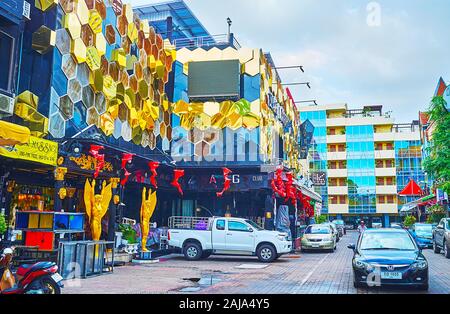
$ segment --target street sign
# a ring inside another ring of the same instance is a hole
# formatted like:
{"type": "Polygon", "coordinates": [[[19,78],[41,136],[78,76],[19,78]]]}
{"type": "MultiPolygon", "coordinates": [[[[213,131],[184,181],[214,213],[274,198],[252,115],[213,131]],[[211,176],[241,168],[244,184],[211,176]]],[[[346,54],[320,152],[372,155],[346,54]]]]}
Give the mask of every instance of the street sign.
{"type": "Polygon", "coordinates": [[[327,181],[327,179],[326,172],[320,171],[316,172],[313,172],[311,176],[311,180],[312,180],[314,186],[325,186],[327,181]]]}

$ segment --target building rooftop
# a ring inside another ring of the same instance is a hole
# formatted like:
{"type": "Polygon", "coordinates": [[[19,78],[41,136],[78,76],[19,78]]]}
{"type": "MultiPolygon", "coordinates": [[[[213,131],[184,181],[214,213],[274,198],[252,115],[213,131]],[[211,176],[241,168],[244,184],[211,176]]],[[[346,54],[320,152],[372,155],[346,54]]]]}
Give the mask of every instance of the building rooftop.
{"type": "Polygon", "coordinates": [[[167,38],[169,32],[172,31],[171,38],[172,40],[183,39],[198,37],[211,37],[211,35],[195,15],[185,3],[183,0],[173,0],[155,4],[151,4],[135,7],[134,11],[139,15],[141,19],[148,19],[150,23],[155,29],[157,33],[161,34],[163,38],[167,38]],[[172,17],[173,26],[171,30],[167,28],[167,17],[172,17]]]}

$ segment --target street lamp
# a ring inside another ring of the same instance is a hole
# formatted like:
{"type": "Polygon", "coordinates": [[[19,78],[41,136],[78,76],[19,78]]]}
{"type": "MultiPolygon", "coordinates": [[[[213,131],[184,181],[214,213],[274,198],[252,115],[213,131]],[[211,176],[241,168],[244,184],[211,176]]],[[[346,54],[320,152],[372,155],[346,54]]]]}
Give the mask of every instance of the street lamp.
{"type": "Polygon", "coordinates": [[[232,20],[228,17],[227,16],[227,21],[226,19],[228,26],[228,41],[230,38],[231,30],[232,20]]]}
{"type": "Polygon", "coordinates": [[[292,66],[288,66],[274,67],[273,69],[277,70],[284,69],[288,69],[299,68],[303,73],[305,72],[303,66],[301,65],[296,65],[292,66]]]}
{"type": "Polygon", "coordinates": [[[211,217],[215,217],[214,216],[209,209],[201,205],[198,205],[196,209],[196,212],[199,213],[200,213],[202,209],[208,212],[211,216],[211,217]]]}
{"type": "Polygon", "coordinates": [[[309,102],[315,103],[313,104],[317,106],[318,105],[316,101],[317,100],[306,100],[304,101],[295,101],[295,104],[304,103],[311,103],[309,102]]]}
{"type": "MultiPolygon", "coordinates": [[[[305,85],[310,89],[311,89],[310,82],[294,82],[292,83],[281,83],[282,86],[286,86],[301,85],[305,85]]],[[[278,83],[274,83],[275,86],[278,83]]]]}

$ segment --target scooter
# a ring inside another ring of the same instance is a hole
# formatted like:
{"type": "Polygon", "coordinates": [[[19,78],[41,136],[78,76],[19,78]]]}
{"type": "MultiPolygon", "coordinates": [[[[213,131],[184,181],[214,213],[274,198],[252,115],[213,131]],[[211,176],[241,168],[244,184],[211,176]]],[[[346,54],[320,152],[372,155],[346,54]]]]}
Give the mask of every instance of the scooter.
{"type": "Polygon", "coordinates": [[[0,294],[60,294],[63,286],[62,282],[63,278],[57,271],[59,266],[52,262],[40,262],[33,264],[25,264],[18,267],[15,275],[11,270],[13,255],[13,249],[7,247],[0,258],[0,294]]]}

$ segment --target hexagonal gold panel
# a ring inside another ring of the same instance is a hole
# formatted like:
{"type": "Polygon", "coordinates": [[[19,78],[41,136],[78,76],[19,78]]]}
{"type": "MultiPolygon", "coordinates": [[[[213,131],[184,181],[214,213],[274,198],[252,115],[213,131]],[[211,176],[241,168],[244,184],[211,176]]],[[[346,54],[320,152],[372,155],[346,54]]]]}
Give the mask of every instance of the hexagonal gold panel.
{"type": "Polygon", "coordinates": [[[39,9],[44,12],[56,5],[58,4],[58,0],[35,0],[35,7],[39,9]]]}
{"type": "Polygon", "coordinates": [[[69,13],[65,15],[64,15],[62,20],[62,24],[68,31],[72,39],[75,39],[80,38],[81,30],[81,25],[76,14],[74,13],[69,13]]]}
{"type": "Polygon", "coordinates": [[[75,9],[76,10],[74,10],[82,26],[88,23],[89,21],[89,10],[84,0],[79,0],[76,2],[75,9]]]}
{"type": "Polygon", "coordinates": [[[105,55],[106,51],[106,44],[107,46],[106,40],[102,32],[97,34],[95,34],[95,38],[94,43],[100,56],[101,56],[105,55]]]}
{"type": "Polygon", "coordinates": [[[82,63],[86,61],[86,57],[87,51],[86,47],[81,38],[76,38],[78,39],[73,40],[71,46],[71,52],[72,54],[75,58],[77,62],[78,63],[82,63]]]}
{"type": "Polygon", "coordinates": [[[89,16],[88,23],[94,33],[97,34],[102,32],[102,18],[99,13],[95,10],[90,10],[89,12],[89,16]]]}
{"type": "Polygon", "coordinates": [[[86,63],[92,72],[93,71],[100,69],[101,62],[99,53],[95,47],[89,47],[87,48],[86,57],[86,63]]]}
{"type": "Polygon", "coordinates": [[[32,48],[41,54],[44,54],[48,52],[55,46],[56,42],[56,32],[52,30],[45,26],[42,26],[34,32],[32,36],[32,48]]]}

